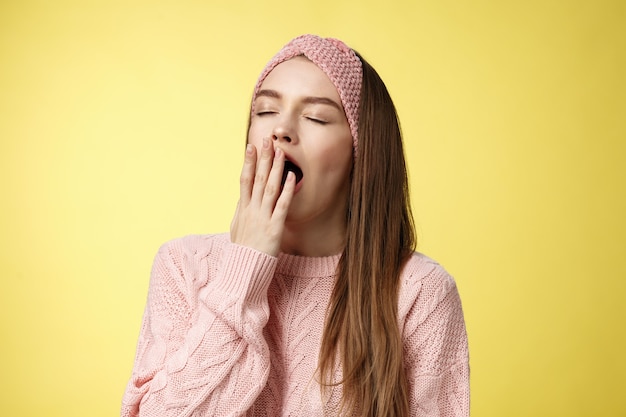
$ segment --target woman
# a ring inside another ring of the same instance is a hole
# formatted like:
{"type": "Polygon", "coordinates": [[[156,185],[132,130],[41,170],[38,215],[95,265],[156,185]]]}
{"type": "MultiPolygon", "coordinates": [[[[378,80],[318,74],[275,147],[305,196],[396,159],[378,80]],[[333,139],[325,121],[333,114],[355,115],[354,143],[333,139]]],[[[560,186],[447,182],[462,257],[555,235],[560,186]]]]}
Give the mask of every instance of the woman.
{"type": "Polygon", "coordinates": [[[247,145],[241,177],[240,199],[229,234],[185,237],[163,245],[156,257],[133,373],[124,396],[121,416],[263,416],[267,415],[450,416],[469,416],[469,375],[467,341],[460,300],[453,279],[435,262],[413,250],[415,245],[401,137],[395,109],[382,80],[366,61],[340,41],[306,34],[291,41],[269,62],[260,77],[253,93],[247,145]]]}

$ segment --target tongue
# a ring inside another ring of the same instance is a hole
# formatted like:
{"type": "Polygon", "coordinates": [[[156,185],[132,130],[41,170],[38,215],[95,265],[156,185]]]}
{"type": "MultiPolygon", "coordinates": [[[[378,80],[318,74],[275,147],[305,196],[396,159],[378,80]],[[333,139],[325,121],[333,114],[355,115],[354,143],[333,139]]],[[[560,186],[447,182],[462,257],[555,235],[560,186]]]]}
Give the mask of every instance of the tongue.
{"type": "Polygon", "coordinates": [[[303,178],[303,174],[300,168],[294,164],[290,161],[285,161],[282,178],[281,185],[285,186],[284,185],[286,181],[287,176],[290,171],[294,173],[296,178],[296,183],[297,183],[303,178]]]}

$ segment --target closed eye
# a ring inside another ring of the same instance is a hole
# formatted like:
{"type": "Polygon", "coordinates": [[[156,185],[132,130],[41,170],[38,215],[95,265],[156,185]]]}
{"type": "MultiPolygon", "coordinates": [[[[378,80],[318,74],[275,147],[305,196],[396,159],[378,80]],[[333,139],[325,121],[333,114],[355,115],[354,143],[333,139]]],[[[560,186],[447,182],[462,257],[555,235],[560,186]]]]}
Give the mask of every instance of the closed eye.
{"type": "Polygon", "coordinates": [[[311,117],[306,117],[306,119],[318,124],[323,125],[325,125],[330,123],[324,120],[311,117]]]}
{"type": "Polygon", "coordinates": [[[258,116],[263,116],[268,115],[275,114],[278,112],[272,111],[260,111],[255,114],[258,116]]]}

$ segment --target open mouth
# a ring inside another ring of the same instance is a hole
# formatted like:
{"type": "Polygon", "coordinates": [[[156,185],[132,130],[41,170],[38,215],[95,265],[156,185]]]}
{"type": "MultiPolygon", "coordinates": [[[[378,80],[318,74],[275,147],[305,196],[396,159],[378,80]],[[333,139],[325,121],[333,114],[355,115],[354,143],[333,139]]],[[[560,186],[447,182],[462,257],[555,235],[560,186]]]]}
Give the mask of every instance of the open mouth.
{"type": "Polygon", "coordinates": [[[292,162],[288,160],[285,160],[283,172],[282,177],[281,186],[284,186],[285,183],[287,178],[288,172],[292,171],[295,175],[296,180],[296,184],[300,182],[302,180],[303,176],[302,170],[296,165],[292,162]]]}

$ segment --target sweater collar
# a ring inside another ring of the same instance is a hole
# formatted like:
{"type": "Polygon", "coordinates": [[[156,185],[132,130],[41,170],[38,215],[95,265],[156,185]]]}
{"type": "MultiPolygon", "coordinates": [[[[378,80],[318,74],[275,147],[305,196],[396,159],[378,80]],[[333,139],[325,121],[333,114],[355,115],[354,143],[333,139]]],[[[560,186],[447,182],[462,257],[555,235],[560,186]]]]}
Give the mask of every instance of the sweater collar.
{"type": "Polygon", "coordinates": [[[276,272],[282,274],[295,277],[308,278],[335,277],[338,263],[342,254],[320,257],[309,257],[285,254],[281,252],[278,256],[278,262],[276,272]]]}

